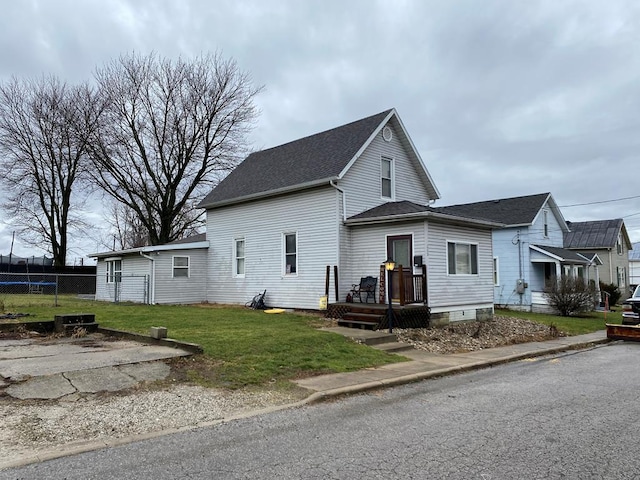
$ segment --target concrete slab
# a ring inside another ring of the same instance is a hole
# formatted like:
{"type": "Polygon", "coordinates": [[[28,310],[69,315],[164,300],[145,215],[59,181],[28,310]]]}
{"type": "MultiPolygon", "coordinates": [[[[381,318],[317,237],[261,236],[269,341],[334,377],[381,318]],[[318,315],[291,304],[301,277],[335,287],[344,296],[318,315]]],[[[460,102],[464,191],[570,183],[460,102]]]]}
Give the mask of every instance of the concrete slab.
{"type": "Polygon", "coordinates": [[[94,393],[102,391],[117,391],[132,387],[138,383],[138,380],[120,371],[115,367],[105,367],[95,369],[74,371],[66,373],[65,376],[78,391],[82,393],[94,393]]]}
{"type": "Polygon", "coordinates": [[[24,399],[54,399],[77,392],[76,390],[66,378],[61,373],[56,375],[44,376],[32,378],[19,384],[13,384],[6,388],[6,393],[15,398],[24,399]]]}
{"type": "MultiPolygon", "coordinates": [[[[153,361],[181,356],[187,356],[192,354],[183,350],[160,346],[138,344],[138,346],[122,349],[91,351],[81,351],[77,353],[63,353],[47,357],[45,361],[42,357],[24,357],[12,359],[0,360],[0,377],[11,378],[25,376],[40,376],[66,372],[83,370],[125,364],[153,361]]],[[[30,351],[25,351],[26,355],[30,351]]]]}
{"type": "Polygon", "coordinates": [[[124,365],[117,367],[121,372],[134,378],[139,381],[153,381],[165,379],[170,373],[170,366],[162,362],[153,362],[149,363],[143,363],[124,365]]]}

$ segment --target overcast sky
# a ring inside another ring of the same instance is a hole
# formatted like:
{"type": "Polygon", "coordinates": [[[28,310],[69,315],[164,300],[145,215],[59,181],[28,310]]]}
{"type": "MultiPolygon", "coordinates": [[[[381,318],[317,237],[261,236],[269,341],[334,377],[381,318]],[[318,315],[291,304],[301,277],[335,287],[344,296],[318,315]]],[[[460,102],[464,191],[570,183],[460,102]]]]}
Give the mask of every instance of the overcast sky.
{"type": "MultiPolygon", "coordinates": [[[[251,138],[253,149],[270,147],[349,122],[395,107],[442,195],[436,206],[547,192],[551,192],[559,205],[594,204],[561,208],[566,219],[575,221],[624,218],[632,241],[640,241],[640,3],[636,0],[525,1],[501,0],[306,1],[120,0],[0,0],[0,80],[52,73],[72,83],[90,79],[95,67],[126,52],[155,53],[169,57],[189,57],[216,50],[233,59],[265,89],[256,100],[262,112],[251,138]]],[[[9,253],[11,228],[0,218],[0,253],[9,253]]],[[[74,238],[70,261],[98,248],[74,238]]],[[[13,249],[16,254],[43,254],[18,243],[13,249]]]]}

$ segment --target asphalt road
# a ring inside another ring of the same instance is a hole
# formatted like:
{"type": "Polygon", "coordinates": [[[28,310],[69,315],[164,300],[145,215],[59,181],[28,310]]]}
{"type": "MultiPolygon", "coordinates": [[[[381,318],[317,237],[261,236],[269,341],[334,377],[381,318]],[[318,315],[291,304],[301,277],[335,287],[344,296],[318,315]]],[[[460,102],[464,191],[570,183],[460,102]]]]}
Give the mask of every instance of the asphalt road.
{"type": "Polygon", "coordinates": [[[295,478],[328,479],[389,478],[503,479],[635,479],[640,477],[639,429],[640,343],[619,343],[587,350],[516,363],[395,388],[233,422],[212,428],[169,436],[11,470],[0,471],[0,479],[202,479],[295,478]]]}

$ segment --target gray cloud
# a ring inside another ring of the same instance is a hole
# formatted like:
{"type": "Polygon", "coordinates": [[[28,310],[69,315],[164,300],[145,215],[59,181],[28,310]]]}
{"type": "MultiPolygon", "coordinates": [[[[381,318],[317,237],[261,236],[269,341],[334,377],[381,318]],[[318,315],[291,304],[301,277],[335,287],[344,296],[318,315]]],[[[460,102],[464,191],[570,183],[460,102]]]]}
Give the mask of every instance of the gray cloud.
{"type": "MultiPolygon", "coordinates": [[[[257,99],[262,112],[252,139],[255,148],[269,147],[345,123],[395,106],[442,194],[441,205],[550,191],[561,206],[637,196],[640,143],[640,5],[633,0],[512,2],[508,0],[412,1],[216,1],[124,0],[75,2],[59,1],[5,2],[0,20],[0,79],[53,73],[73,82],[89,79],[96,66],[131,50],[146,53],[152,50],[169,57],[188,56],[215,50],[234,58],[266,91],[257,99]]],[[[640,199],[563,209],[566,219],[581,220],[624,217],[634,242],[640,239],[640,199]]],[[[0,252],[8,250],[6,228],[0,231],[0,252]]]]}

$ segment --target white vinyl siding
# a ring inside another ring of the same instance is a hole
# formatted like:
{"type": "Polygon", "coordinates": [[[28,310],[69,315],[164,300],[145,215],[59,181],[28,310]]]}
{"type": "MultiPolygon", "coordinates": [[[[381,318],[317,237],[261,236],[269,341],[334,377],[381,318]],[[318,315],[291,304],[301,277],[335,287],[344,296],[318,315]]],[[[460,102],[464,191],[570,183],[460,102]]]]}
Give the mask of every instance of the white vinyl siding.
{"type": "Polygon", "coordinates": [[[207,248],[196,248],[192,249],[179,250],[179,254],[175,251],[161,251],[156,254],[149,254],[154,258],[155,278],[155,303],[162,304],[186,304],[203,302],[206,298],[207,284],[207,248]],[[174,258],[189,258],[189,277],[174,277],[174,258]]]}
{"type": "Polygon", "coordinates": [[[493,252],[491,242],[491,231],[475,229],[430,222],[429,227],[428,252],[428,261],[427,265],[429,305],[440,310],[444,307],[459,305],[493,305],[493,252]],[[448,265],[447,242],[454,240],[465,243],[477,245],[478,275],[448,275],[448,265]]]}
{"type": "Polygon", "coordinates": [[[339,192],[331,186],[271,198],[215,209],[207,211],[207,232],[209,243],[209,287],[207,297],[208,302],[243,304],[265,289],[267,305],[288,308],[302,308],[317,309],[319,300],[324,293],[326,266],[338,265],[338,230],[342,218],[339,206],[339,192]],[[283,233],[296,233],[297,247],[297,275],[285,275],[283,233]],[[245,238],[245,278],[234,278],[233,273],[233,254],[231,238],[245,238]]]}
{"type": "Polygon", "coordinates": [[[173,278],[189,278],[189,270],[190,260],[188,256],[172,256],[173,266],[173,278]]]}
{"type": "Polygon", "coordinates": [[[400,140],[400,136],[395,129],[391,142],[384,142],[381,133],[375,137],[371,143],[358,158],[343,178],[338,183],[339,187],[345,191],[346,199],[346,215],[349,217],[381,204],[389,199],[381,199],[381,158],[384,157],[393,159],[393,199],[397,201],[406,200],[426,205],[430,199],[424,185],[419,177],[417,168],[406,154],[405,147],[400,140]]]}

